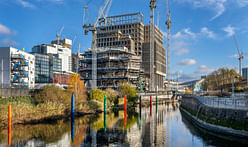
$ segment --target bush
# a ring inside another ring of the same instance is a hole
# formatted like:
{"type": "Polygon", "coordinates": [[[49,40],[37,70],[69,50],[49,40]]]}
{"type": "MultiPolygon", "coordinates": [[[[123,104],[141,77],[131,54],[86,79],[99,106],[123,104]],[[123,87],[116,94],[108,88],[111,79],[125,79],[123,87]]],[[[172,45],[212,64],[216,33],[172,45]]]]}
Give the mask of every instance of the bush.
{"type": "Polygon", "coordinates": [[[118,104],[118,93],[114,90],[110,88],[107,88],[105,91],[107,98],[109,101],[111,106],[114,102],[115,105],[118,104]]]}
{"type": "Polygon", "coordinates": [[[120,96],[124,97],[125,94],[127,97],[127,99],[129,103],[133,103],[133,104],[137,101],[138,97],[138,96],[137,92],[135,88],[128,84],[123,84],[118,87],[118,91],[120,92],[120,96]]]}
{"type": "Polygon", "coordinates": [[[233,90],[236,92],[244,92],[244,89],[240,87],[237,87],[233,90]]]}
{"type": "Polygon", "coordinates": [[[68,93],[60,88],[56,86],[47,86],[45,87],[39,92],[34,96],[36,101],[39,103],[57,103],[70,104],[70,101],[71,93],[68,93]]]}
{"type": "Polygon", "coordinates": [[[96,89],[91,90],[89,94],[89,99],[92,100],[96,100],[102,102],[104,101],[104,93],[105,95],[104,91],[103,91],[99,89],[95,88],[96,89]]]}

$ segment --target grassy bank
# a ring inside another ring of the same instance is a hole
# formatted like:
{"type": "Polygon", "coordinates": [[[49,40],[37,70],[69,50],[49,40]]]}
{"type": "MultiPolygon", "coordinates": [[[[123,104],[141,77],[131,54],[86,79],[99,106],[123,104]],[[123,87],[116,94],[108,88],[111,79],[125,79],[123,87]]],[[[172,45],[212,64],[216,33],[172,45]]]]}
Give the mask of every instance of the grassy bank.
{"type": "MultiPolygon", "coordinates": [[[[36,102],[34,98],[27,97],[29,98],[0,98],[0,128],[2,128],[7,127],[8,113],[8,106],[10,103],[12,110],[12,124],[36,123],[39,122],[58,119],[64,118],[69,116],[70,114],[70,105],[65,104],[61,103],[49,102],[51,103],[40,103],[36,102]]],[[[75,106],[77,114],[94,113],[98,110],[99,106],[95,102],[91,101],[86,101],[82,102],[76,103],[76,106],[75,106]]]]}
{"type": "Polygon", "coordinates": [[[72,78],[72,84],[65,90],[55,86],[48,86],[37,92],[34,97],[18,98],[0,98],[0,128],[7,127],[8,113],[8,105],[10,104],[12,107],[12,124],[29,124],[45,122],[56,120],[68,117],[70,116],[71,108],[71,96],[73,92],[75,95],[75,109],[76,115],[92,114],[103,110],[104,94],[107,98],[107,105],[109,109],[113,106],[123,105],[123,99],[124,95],[127,95],[127,103],[131,106],[136,103],[137,99],[137,92],[134,88],[127,84],[120,85],[117,91],[111,89],[107,89],[103,91],[99,89],[94,89],[87,94],[85,89],[84,84],[79,82],[77,91],[73,84],[76,78],[74,76],[74,81],[72,78]]]}

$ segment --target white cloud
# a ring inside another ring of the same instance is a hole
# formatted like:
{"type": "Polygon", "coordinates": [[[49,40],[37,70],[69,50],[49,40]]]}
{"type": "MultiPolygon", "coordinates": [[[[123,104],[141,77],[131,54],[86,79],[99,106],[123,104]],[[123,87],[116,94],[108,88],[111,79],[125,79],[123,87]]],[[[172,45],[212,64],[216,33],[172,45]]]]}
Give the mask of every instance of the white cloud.
{"type": "Polygon", "coordinates": [[[216,15],[211,18],[210,20],[214,20],[215,19],[224,13],[226,9],[225,6],[225,5],[227,1],[228,0],[174,0],[177,1],[180,3],[187,3],[191,4],[194,8],[201,8],[208,9],[212,10],[216,12],[216,15]]]}
{"type": "Polygon", "coordinates": [[[196,34],[192,32],[191,32],[189,28],[185,28],[184,30],[183,28],[183,32],[187,35],[193,38],[197,37],[196,36],[196,34]]]}
{"type": "Polygon", "coordinates": [[[236,28],[231,26],[230,24],[226,27],[222,29],[227,33],[227,37],[229,37],[235,34],[235,30],[236,28]]]}
{"type": "Polygon", "coordinates": [[[238,54],[234,54],[234,55],[228,57],[233,58],[238,58],[240,56],[238,54]]]}
{"type": "Polygon", "coordinates": [[[182,33],[181,32],[177,32],[174,36],[173,34],[172,37],[173,39],[177,39],[182,37],[182,33]]]}
{"type": "Polygon", "coordinates": [[[36,6],[31,3],[27,1],[23,0],[17,0],[17,4],[18,3],[24,7],[27,8],[36,8],[34,7],[36,6]]]}
{"type": "Polygon", "coordinates": [[[183,70],[179,70],[179,71],[172,72],[169,74],[174,75],[175,75],[175,76],[184,74],[184,71],[183,70]]]}
{"type": "Polygon", "coordinates": [[[180,56],[184,54],[189,53],[189,49],[185,48],[181,48],[181,49],[176,50],[174,54],[176,56],[180,56]]]}
{"type": "Polygon", "coordinates": [[[207,37],[212,39],[216,39],[216,37],[215,33],[214,33],[207,28],[206,27],[202,27],[204,28],[201,28],[201,32],[202,34],[207,36],[207,37]]]}
{"type": "Polygon", "coordinates": [[[248,5],[248,0],[237,0],[237,2],[240,7],[244,7],[248,5]]]}
{"type": "Polygon", "coordinates": [[[201,28],[200,32],[197,33],[190,31],[190,28],[185,28],[173,35],[172,36],[173,39],[187,39],[192,38],[194,39],[198,37],[207,37],[212,39],[216,39],[217,37],[215,36],[217,36],[214,32],[210,30],[206,27],[202,27],[204,28],[201,28]]]}
{"type": "Polygon", "coordinates": [[[214,71],[214,69],[212,69],[205,65],[200,65],[202,66],[199,66],[195,73],[198,74],[205,74],[210,73],[214,71]]]}
{"type": "Polygon", "coordinates": [[[1,24],[0,25],[0,35],[10,35],[11,33],[10,29],[7,27],[1,24]]]}
{"type": "Polygon", "coordinates": [[[176,66],[186,66],[193,65],[197,63],[196,60],[192,59],[184,59],[182,60],[177,63],[176,62],[176,66]]]}
{"type": "Polygon", "coordinates": [[[183,41],[181,41],[173,43],[171,48],[174,53],[175,56],[180,56],[184,54],[189,53],[190,50],[186,47],[188,47],[188,44],[183,41]]]}
{"type": "Polygon", "coordinates": [[[9,40],[7,37],[6,39],[0,40],[0,45],[2,45],[13,46],[11,45],[15,46],[19,45],[19,43],[15,41],[9,40]]]}

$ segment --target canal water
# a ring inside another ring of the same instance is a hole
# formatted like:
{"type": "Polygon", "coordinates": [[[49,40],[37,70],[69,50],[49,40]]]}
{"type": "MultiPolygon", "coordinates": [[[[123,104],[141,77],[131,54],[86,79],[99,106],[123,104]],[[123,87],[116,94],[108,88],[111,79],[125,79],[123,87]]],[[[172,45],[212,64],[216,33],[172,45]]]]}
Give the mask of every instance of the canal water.
{"type": "MultiPolygon", "coordinates": [[[[235,146],[241,147],[242,146],[248,146],[229,140],[224,140],[217,138],[199,130],[188,120],[182,115],[179,109],[179,104],[164,104],[157,107],[153,106],[151,114],[149,108],[142,108],[141,112],[139,108],[133,109],[129,108],[126,116],[124,111],[109,112],[104,120],[104,113],[94,116],[88,116],[77,118],[73,121],[69,120],[62,120],[55,122],[45,124],[31,125],[18,125],[12,127],[12,131],[11,146],[18,147],[44,147],[42,146],[51,147],[64,147],[71,146],[75,147],[108,146],[146,147],[156,146],[160,147],[193,147],[218,146],[222,147],[235,146]]],[[[0,131],[0,146],[2,147],[8,146],[8,130],[6,129],[0,131]]]]}

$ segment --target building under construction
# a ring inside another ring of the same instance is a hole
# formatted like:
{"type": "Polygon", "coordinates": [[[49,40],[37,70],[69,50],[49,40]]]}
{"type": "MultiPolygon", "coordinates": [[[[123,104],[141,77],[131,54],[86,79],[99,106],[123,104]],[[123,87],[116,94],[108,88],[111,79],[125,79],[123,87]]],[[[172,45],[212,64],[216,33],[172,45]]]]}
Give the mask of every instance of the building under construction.
{"type": "MultiPolygon", "coordinates": [[[[154,72],[155,78],[154,85],[159,88],[162,89],[164,88],[164,78],[166,75],[166,64],[165,49],[163,46],[163,32],[156,26],[154,26],[154,72]]],[[[150,59],[149,61],[150,55],[150,26],[145,26],[145,30],[144,35],[145,33],[144,42],[142,48],[142,61],[146,77],[150,78],[150,59]]]]}
{"type": "MultiPolygon", "coordinates": [[[[102,23],[96,33],[97,48],[104,48],[109,47],[107,48],[126,47],[131,56],[133,54],[139,57],[141,63],[140,68],[145,74],[145,81],[143,87],[148,88],[148,82],[150,78],[150,25],[145,26],[143,22],[143,14],[139,13],[135,13],[131,14],[122,15],[107,17],[104,24],[102,23]]],[[[154,34],[155,38],[154,39],[154,78],[155,76],[154,86],[163,89],[164,87],[164,78],[166,75],[166,62],[165,49],[163,46],[163,32],[159,28],[155,26],[154,34]]],[[[104,81],[102,84],[104,85],[104,81]]],[[[99,84],[99,80],[98,81],[99,84]]]]}
{"type": "MultiPolygon", "coordinates": [[[[96,54],[97,52],[97,87],[101,89],[111,88],[116,89],[117,89],[120,84],[124,83],[128,83],[135,87],[139,88],[139,82],[138,78],[144,76],[144,72],[141,68],[141,56],[138,56],[131,52],[125,47],[119,48],[115,47],[117,48],[98,48],[96,54]]],[[[82,67],[80,70],[81,75],[85,82],[86,86],[87,87],[91,87],[92,72],[92,50],[90,49],[83,54],[82,53],[83,59],[80,60],[82,67]]]]}
{"type": "Polygon", "coordinates": [[[104,24],[100,27],[100,31],[97,31],[97,47],[127,47],[129,52],[135,53],[136,55],[141,56],[142,54],[142,45],[144,42],[144,32],[143,15],[140,13],[134,13],[132,14],[122,15],[107,17],[106,20],[106,24],[104,24]]]}

